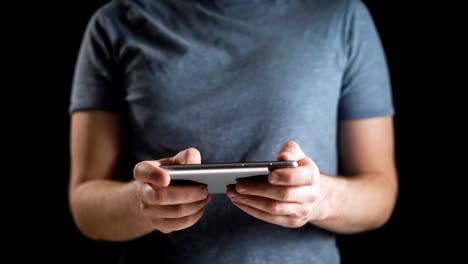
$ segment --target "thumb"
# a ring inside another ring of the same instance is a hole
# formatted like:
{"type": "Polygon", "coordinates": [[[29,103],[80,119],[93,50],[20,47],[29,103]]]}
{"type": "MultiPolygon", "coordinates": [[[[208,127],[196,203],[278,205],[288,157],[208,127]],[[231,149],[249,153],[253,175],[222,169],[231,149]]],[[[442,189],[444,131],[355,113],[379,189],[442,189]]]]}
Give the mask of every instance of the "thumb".
{"type": "Polygon", "coordinates": [[[137,164],[134,169],[134,177],[137,181],[150,183],[155,186],[162,187],[168,186],[170,182],[170,178],[168,174],[164,169],[160,168],[160,165],[192,164],[201,164],[201,157],[200,153],[197,149],[193,148],[189,148],[185,150],[180,152],[174,156],[169,158],[164,158],[159,160],[143,161],[137,164]]]}
{"type": "Polygon", "coordinates": [[[135,180],[144,183],[149,183],[154,186],[163,187],[168,186],[170,182],[170,178],[167,172],[158,167],[162,164],[157,160],[152,160],[150,161],[143,161],[138,163],[134,168],[134,172],[133,172],[135,180]]]}
{"type": "Polygon", "coordinates": [[[160,160],[161,164],[164,165],[186,164],[200,164],[201,162],[201,155],[199,151],[195,148],[188,148],[178,153],[173,157],[165,159],[160,160]]]}
{"type": "Polygon", "coordinates": [[[287,141],[283,146],[279,152],[276,159],[285,161],[286,160],[290,160],[297,161],[307,157],[306,156],[297,143],[293,141],[287,141]]]}
{"type": "Polygon", "coordinates": [[[174,158],[176,163],[179,164],[200,164],[201,162],[201,155],[199,151],[195,148],[188,148],[183,151],[178,153],[174,158]]]}

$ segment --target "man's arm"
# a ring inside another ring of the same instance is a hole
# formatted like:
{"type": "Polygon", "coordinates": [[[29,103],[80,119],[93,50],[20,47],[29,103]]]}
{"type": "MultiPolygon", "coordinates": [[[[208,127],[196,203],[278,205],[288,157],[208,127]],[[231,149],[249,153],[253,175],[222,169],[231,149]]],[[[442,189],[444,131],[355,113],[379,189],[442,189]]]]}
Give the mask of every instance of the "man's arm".
{"type": "Polygon", "coordinates": [[[82,233],[93,239],[115,240],[115,241],[131,239],[149,233],[154,229],[150,221],[144,216],[139,207],[140,203],[137,194],[137,185],[133,182],[119,182],[112,179],[118,174],[122,144],[122,126],[120,116],[114,113],[100,112],[80,112],[72,114],[71,129],[71,173],[69,201],[75,222],[82,233]]]}
{"type": "Polygon", "coordinates": [[[287,142],[277,156],[279,160],[297,160],[300,166],[292,169],[278,169],[269,174],[268,183],[254,183],[246,181],[241,181],[234,187],[228,187],[228,195],[236,206],[253,216],[268,222],[288,227],[300,227],[308,222],[334,232],[343,233],[355,233],[377,228],[385,224],[394,209],[397,193],[397,176],[394,160],[394,147],[392,118],[387,117],[347,121],[341,121],[340,126],[340,153],[344,176],[329,176],[321,174],[313,161],[305,155],[297,144],[293,142],[287,142]]]}
{"type": "Polygon", "coordinates": [[[92,111],[74,113],[72,117],[71,134],[71,160],[70,205],[75,222],[82,233],[93,239],[116,241],[130,240],[156,230],[167,233],[189,227],[196,223],[203,215],[203,208],[211,200],[205,185],[176,186],[169,186],[170,177],[159,165],[200,163],[200,153],[194,149],[189,149],[179,152],[176,156],[155,161],[144,161],[137,164],[134,170],[135,181],[121,182],[114,180],[119,172],[120,157],[122,150],[122,125],[119,115],[113,113],[92,111]]]}
{"type": "Polygon", "coordinates": [[[339,141],[340,139],[340,156],[344,176],[332,177],[322,174],[320,181],[321,189],[324,195],[322,207],[327,208],[324,220],[312,220],[311,223],[339,233],[353,233],[377,228],[386,223],[391,215],[396,201],[398,185],[394,157],[394,138],[392,117],[384,117],[358,120],[342,121],[340,125],[339,141]]]}

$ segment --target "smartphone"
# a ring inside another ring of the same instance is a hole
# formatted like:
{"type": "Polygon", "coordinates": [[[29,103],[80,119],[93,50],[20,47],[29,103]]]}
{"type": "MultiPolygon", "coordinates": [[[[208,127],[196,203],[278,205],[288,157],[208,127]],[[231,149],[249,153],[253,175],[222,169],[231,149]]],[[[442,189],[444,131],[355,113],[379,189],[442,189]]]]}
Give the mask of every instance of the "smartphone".
{"type": "Polygon", "coordinates": [[[242,162],[220,163],[216,163],[173,165],[164,165],[160,167],[167,170],[172,180],[181,180],[201,183],[208,185],[208,189],[210,193],[226,193],[226,186],[230,184],[235,184],[237,180],[241,178],[254,177],[264,175],[268,175],[271,170],[282,168],[293,168],[298,167],[297,161],[256,161],[254,162],[242,162]]]}
{"type": "Polygon", "coordinates": [[[296,161],[256,161],[254,162],[243,162],[221,163],[216,163],[194,164],[170,165],[163,165],[160,167],[169,170],[189,170],[210,169],[224,169],[247,168],[264,168],[266,167],[272,170],[273,169],[291,167],[297,167],[298,165],[296,161]]]}

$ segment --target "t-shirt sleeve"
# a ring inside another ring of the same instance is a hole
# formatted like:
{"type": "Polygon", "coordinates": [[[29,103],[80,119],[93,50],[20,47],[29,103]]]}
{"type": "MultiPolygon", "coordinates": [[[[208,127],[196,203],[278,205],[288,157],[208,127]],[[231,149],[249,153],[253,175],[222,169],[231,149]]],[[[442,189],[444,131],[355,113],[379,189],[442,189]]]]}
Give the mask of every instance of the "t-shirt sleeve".
{"type": "Polygon", "coordinates": [[[117,63],[113,55],[112,34],[113,31],[111,22],[102,14],[101,10],[96,12],[90,20],[85,31],[83,39],[81,44],[73,78],[71,95],[69,109],[70,113],[78,111],[91,110],[96,110],[121,112],[124,100],[121,82],[118,81],[119,77],[117,63]]]}
{"type": "Polygon", "coordinates": [[[392,115],[394,114],[394,109],[392,99],[390,79],[386,60],[379,36],[371,16],[365,5],[360,1],[351,1],[348,23],[347,37],[346,41],[347,45],[347,64],[343,76],[341,93],[339,101],[338,111],[340,120],[367,118],[392,115]]]}

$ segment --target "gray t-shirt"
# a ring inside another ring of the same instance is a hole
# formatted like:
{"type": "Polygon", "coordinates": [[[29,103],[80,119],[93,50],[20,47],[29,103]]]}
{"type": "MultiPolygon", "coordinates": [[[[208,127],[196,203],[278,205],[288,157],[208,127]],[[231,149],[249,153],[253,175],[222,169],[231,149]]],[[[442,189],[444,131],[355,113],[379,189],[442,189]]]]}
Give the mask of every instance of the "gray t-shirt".
{"type": "MultiPolygon", "coordinates": [[[[98,10],[89,22],[82,44],[76,68],[71,99],[70,111],[101,110],[118,112],[129,119],[133,162],[169,157],[186,148],[194,147],[200,150],[203,162],[274,160],[284,141],[291,140],[298,142],[306,154],[315,160],[322,173],[337,175],[337,121],[391,115],[393,111],[390,85],[385,58],[378,35],[368,11],[361,1],[353,0],[140,0],[118,0],[109,3],[98,10]]],[[[193,227],[166,235],[156,232],[136,240],[129,242],[122,260],[137,263],[154,262],[171,263],[338,263],[339,257],[333,234],[312,225],[294,229],[281,227],[255,219],[232,205],[225,195],[215,195],[201,220],[193,227]]]]}

